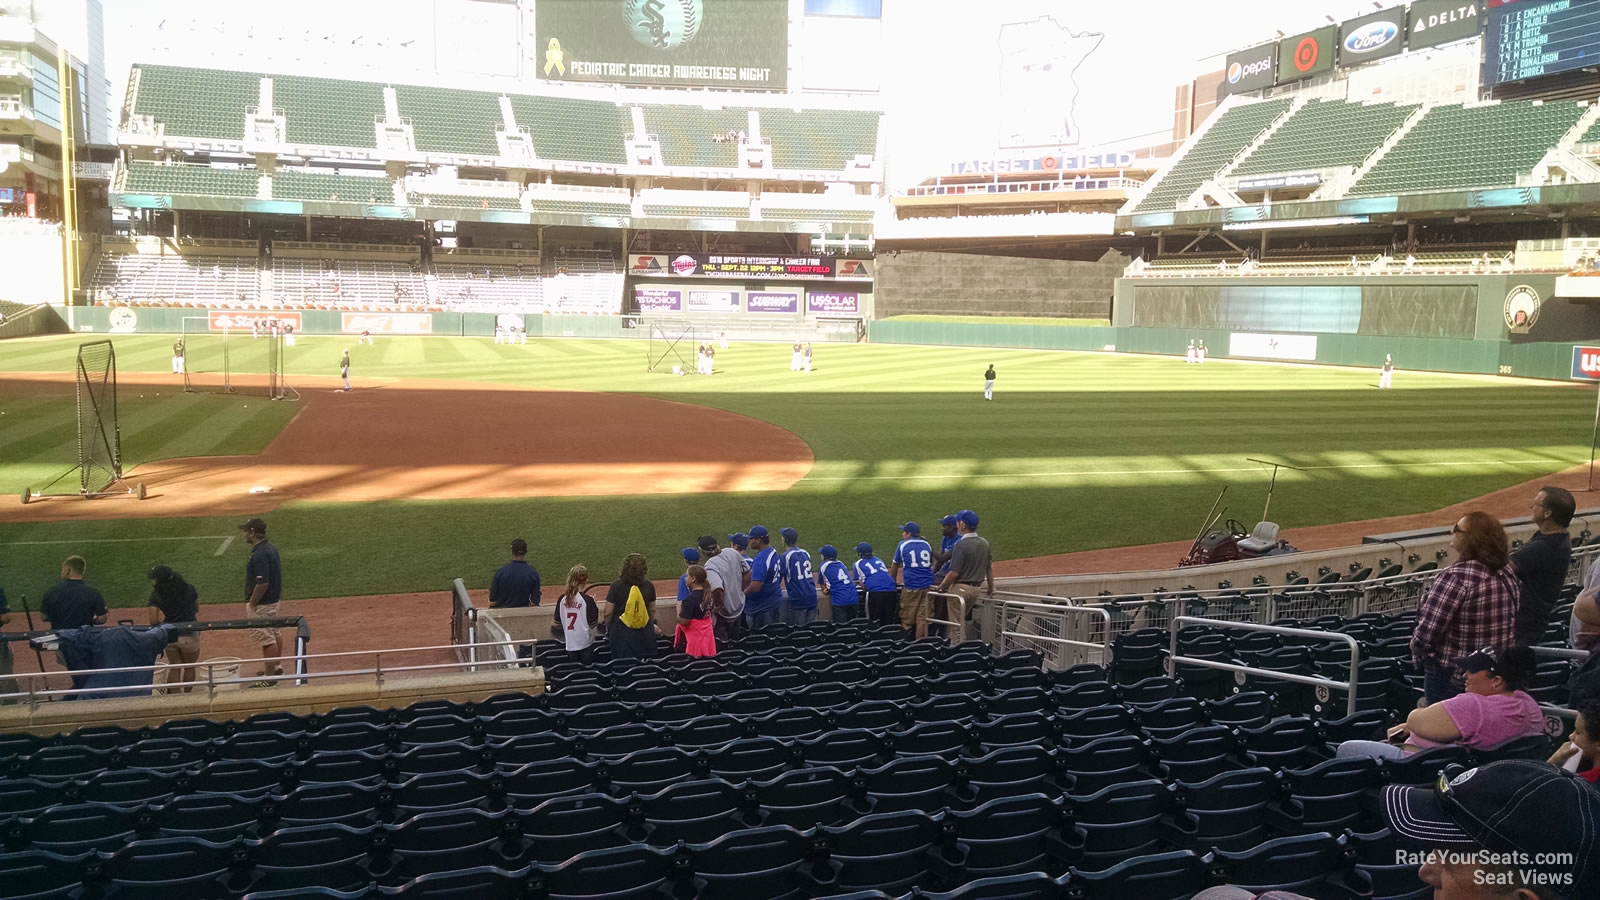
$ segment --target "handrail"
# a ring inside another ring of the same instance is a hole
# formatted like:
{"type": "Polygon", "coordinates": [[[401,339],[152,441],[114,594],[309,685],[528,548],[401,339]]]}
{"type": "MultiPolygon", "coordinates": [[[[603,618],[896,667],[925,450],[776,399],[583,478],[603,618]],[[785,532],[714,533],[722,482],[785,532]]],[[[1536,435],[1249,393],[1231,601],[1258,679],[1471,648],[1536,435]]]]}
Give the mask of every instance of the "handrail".
{"type": "MultiPolygon", "coordinates": [[[[448,650],[460,652],[460,644],[348,651],[313,654],[301,652],[294,655],[260,658],[263,663],[296,661],[296,673],[277,677],[303,684],[316,679],[373,675],[378,685],[382,685],[386,675],[390,673],[461,669],[459,662],[385,666],[383,656],[448,650]],[[368,668],[337,669],[323,672],[309,672],[304,662],[311,659],[334,659],[373,656],[374,665],[368,668]]],[[[277,680],[272,676],[235,677],[218,679],[214,675],[214,662],[199,661],[188,666],[154,665],[95,669],[13,673],[10,677],[27,680],[28,690],[0,695],[0,700],[26,698],[35,709],[41,699],[89,694],[143,693],[153,690],[153,684],[122,685],[90,688],[42,689],[34,687],[34,681],[46,681],[52,675],[83,675],[113,673],[150,672],[176,668],[205,668],[205,680],[166,682],[162,688],[204,686],[212,698],[220,686],[253,684],[266,680],[277,680]]],[[[517,646],[515,641],[477,642],[469,646],[475,660],[478,647],[517,646]]],[[[528,659],[495,660],[491,665],[498,667],[523,665],[528,659]]],[[[296,644],[303,648],[303,641],[296,644]]]]}
{"type": "Polygon", "coordinates": [[[1186,616],[1173,618],[1168,659],[1173,666],[1172,673],[1176,674],[1178,665],[1192,665],[1289,681],[1332,689],[1341,688],[1347,691],[1347,715],[1353,715],[1357,710],[1359,676],[1360,644],[1352,636],[1343,633],[1248,623],[1241,623],[1186,616]],[[1314,676],[1307,676],[1200,658],[1179,656],[1177,651],[1180,623],[1194,624],[1223,629],[1233,629],[1305,637],[1331,642],[1342,640],[1350,646],[1351,654],[1349,680],[1345,682],[1314,676]]]}
{"type": "Polygon", "coordinates": [[[1058,602],[1037,602],[1042,601],[1056,601],[1060,598],[1009,591],[995,591],[993,595],[995,599],[997,623],[996,630],[999,637],[1016,637],[1056,644],[1080,647],[1101,652],[1101,664],[1108,664],[1112,659],[1111,635],[1112,631],[1109,612],[1101,606],[1065,605],[1058,602]],[[1030,612],[1045,612],[1062,615],[1075,614],[1101,619],[1104,641],[1096,642],[1006,630],[1004,615],[1007,609],[1019,609],[1030,612]]]}
{"type": "Polygon", "coordinates": [[[956,644],[966,641],[966,599],[960,595],[952,593],[930,590],[927,596],[931,598],[945,598],[947,606],[947,613],[953,620],[935,618],[931,614],[926,621],[930,624],[937,624],[944,625],[951,630],[947,635],[947,640],[952,644],[956,644]],[[955,601],[958,606],[957,614],[950,612],[952,608],[951,601],[955,601]]]}

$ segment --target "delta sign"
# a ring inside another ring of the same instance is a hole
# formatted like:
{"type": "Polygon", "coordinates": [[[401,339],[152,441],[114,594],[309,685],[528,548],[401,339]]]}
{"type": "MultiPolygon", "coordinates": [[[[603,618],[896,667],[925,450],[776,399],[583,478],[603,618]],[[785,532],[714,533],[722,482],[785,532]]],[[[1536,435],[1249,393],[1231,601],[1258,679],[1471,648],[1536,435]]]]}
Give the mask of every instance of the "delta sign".
{"type": "Polygon", "coordinates": [[[1572,351],[1572,359],[1571,378],[1575,380],[1600,381],[1600,347],[1573,346],[1572,351]]]}

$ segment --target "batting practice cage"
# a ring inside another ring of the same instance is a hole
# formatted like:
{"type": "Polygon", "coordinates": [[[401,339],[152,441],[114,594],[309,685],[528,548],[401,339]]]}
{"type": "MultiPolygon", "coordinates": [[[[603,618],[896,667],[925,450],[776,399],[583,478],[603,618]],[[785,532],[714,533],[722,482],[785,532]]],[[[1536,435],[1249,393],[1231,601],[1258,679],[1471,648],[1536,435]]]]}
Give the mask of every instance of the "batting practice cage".
{"type": "Polygon", "coordinates": [[[78,495],[85,497],[132,495],[145,499],[144,484],[129,485],[123,478],[117,395],[117,371],[114,347],[110,340],[101,340],[81,344],[77,352],[75,385],[76,407],[77,460],[74,466],[37,491],[25,487],[21,501],[26,504],[35,498],[70,495],[49,493],[50,489],[76,473],[79,481],[78,495]]]}
{"type": "Polygon", "coordinates": [[[652,319],[646,321],[648,328],[647,355],[647,371],[674,374],[697,374],[698,370],[696,363],[700,344],[695,326],[687,320],[652,319]]]}
{"type": "Polygon", "coordinates": [[[298,399],[298,393],[288,386],[283,376],[284,335],[278,329],[269,327],[257,332],[250,329],[224,326],[214,331],[209,317],[183,317],[182,350],[185,392],[194,393],[219,393],[266,397],[270,399],[298,399]]]}

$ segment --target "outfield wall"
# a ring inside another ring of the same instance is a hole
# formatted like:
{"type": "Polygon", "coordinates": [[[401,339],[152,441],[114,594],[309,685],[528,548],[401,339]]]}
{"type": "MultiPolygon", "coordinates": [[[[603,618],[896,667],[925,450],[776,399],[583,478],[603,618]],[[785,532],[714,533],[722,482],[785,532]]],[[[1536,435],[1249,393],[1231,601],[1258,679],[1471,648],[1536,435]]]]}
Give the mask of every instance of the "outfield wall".
{"type": "MultiPolygon", "coordinates": [[[[1090,351],[1101,350],[1182,356],[1189,340],[1205,340],[1212,358],[1227,358],[1231,332],[1219,330],[1192,330],[1171,328],[1036,326],[1001,324],[880,320],[869,323],[869,338],[872,342],[973,347],[1090,351]]],[[[1489,341],[1323,334],[1307,336],[1315,339],[1315,358],[1297,361],[1375,368],[1381,365],[1386,354],[1392,354],[1397,368],[1409,370],[1511,375],[1568,381],[1573,343],[1489,341]]]]}

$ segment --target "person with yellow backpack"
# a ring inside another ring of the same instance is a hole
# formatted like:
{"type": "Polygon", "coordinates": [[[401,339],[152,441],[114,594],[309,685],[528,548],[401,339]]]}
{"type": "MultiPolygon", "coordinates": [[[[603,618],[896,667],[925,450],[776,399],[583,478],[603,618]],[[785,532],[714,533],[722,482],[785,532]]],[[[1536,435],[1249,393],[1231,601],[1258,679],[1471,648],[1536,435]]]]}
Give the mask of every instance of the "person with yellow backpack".
{"type": "Polygon", "coordinates": [[[641,554],[631,553],[624,558],[620,577],[610,585],[607,596],[607,635],[613,659],[641,659],[654,658],[656,651],[656,618],[654,609],[656,598],[654,587],[647,577],[647,562],[641,554]]]}

